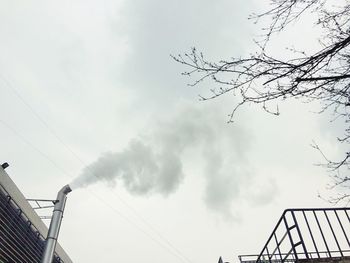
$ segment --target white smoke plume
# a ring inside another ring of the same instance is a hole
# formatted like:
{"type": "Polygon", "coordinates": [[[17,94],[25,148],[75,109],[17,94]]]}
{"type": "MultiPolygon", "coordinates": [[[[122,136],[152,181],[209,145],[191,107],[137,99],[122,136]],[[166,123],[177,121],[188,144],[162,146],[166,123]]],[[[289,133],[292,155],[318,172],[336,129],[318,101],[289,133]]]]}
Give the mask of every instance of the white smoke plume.
{"type": "Polygon", "coordinates": [[[172,116],[168,117],[166,121],[159,121],[153,130],[130,141],[124,150],[117,152],[108,152],[101,155],[96,161],[84,168],[81,174],[69,185],[73,188],[84,187],[97,182],[104,182],[111,186],[121,183],[131,194],[140,195],[159,193],[166,196],[175,191],[184,179],[186,172],[183,168],[184,153],[189,150],[196,155],[196,160],[201,159],[199,163],[190,165],[201,165],[206,183],[204,199],[208,207],[217,211],[223,212],[230,215],[232,201],[241,195],[241,188],[249,183],[251,175],[248,168],[249,164],[246,157],[251,138],[244,129],[235,124],[227,124],[225,119],[226,115],[217,110],[184,105],[172,116]]]}
{"type": "Polygon", "coordinates": [[[130,193],[142,195],[152,192],[158,192],[165,195],[175,190],[183,177],[181,163],[179,159],[179,149],[174,149],[174,152],[164,149],[155,149],[153,146],[143,142],[139,139],[134,139],[129,143],[127,148],[123,151],[114,153],[110,152],[102,154],[95,162],[85,168],[80,176],[73,181],[70,185],[73,189],[80,186],[86,186],[99,181],[104,181],[113,186],[118,180],[122,181],[130,193]]]}

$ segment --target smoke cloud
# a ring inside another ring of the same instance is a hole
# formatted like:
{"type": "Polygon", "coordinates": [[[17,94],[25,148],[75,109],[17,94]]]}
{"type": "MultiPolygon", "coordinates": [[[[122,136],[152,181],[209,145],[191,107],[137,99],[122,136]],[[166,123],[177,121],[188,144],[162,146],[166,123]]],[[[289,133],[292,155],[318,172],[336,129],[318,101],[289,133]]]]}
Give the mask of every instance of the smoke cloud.
{"type": "Polygon", "coordinates": [[[112,187],[121,183],[131,194],[138,195],[160,194],[166,196],[176,191],[185,178],[184,164],[189,162],[200,167],[206,183],[204,196],[204,200],[208,208],[230,215],[232,202],[239,197],[243,197],[241,189],[251,182],[251,173],[247,156],[251,137],[245,129],[235,124],[227,124],[223,113],[216,108],[200,108],[190,105],[182,105],[172,116],[168,116],[166,121],[158,121],[151,130],[130,141],[125,149],[121,151],[104,153],[94,162],[84,168],[81,174],[69,185],[73,188],[84,187],[99,182],[103,182],[112,187]],[[194,154],[195,163],[188,159],[184,160],[185,156],[194,154]]]}
{"type": "Polygon", "coordinates": [[[83,173],[70,184],[72,188],[89,185],[102,180],[111,186],[114,186],[118,180],[122,181],[129,192],[133,194],[142,195],[149,193],[160,193],[166,195],[174,191],[183,178],[181,162],[179,158],[179,152],[167,152],[165,148],[157,150],[153,145],[149,145],[139,139],[133,139],[124,151],[114,153],[110,152],[102,154],[94,163],[84,168],[83,173]]]}

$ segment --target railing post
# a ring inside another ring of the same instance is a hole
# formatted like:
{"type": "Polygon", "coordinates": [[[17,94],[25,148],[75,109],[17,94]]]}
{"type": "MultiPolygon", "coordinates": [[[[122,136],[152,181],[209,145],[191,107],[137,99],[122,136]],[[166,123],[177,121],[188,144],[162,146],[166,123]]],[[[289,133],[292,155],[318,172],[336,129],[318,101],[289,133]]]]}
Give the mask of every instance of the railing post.
{"type": "Polygon", "coordinates": [[[309,223],[307,219],[307,217],[305,213],[305,211],[302,211],[307,227],[311,238],[315,249],[317,255],[319,259],[320,257],[320,256],[315,240],[310,227],[309,223]]]}
{"type": "Polygon", "coordinates": [[[341,256],[343,257],[343,253],[342,252],[338,241],[332,226],[327,214],[325,210],[324,209],[324,213],[327,221],[330,228],[335,241],[338,248],[341,256]]]}
{"type": "Polygon", "coordinates": [[[309,258],[308,252],[307,250],[303,239],[302,236],[297,220],[295,216],[295,214],[293,210],[291,212],[293,220],[297,230],[299,238],[303,248],[304,252],[305,255],[308,260],[309,258]]]}
{"type": "Polygon", "coordinates": [[[287,232],[292,248],[293,251],[295,256],[295,259],[298,260],[298,256],[296,251],[295,248],[295,247],[292,236],[290,232],[290,229],[287,222],[285,214],[283,218],[283,219],[287,232]]]}
{"type": "Polygon", "coordinates": [[[277,247],[278,252],[281,260],[282,262],[282,257],[280,249],[278,240],[276,234],[276,233],[273,234],[274,236],[277,247]]]}
{"type": "Polygon", "coordinates": [[[327,243],[325,238],[321,227],[317,216],[315,210],[313,210],[313,213],[316,220],[316,222],[320,231],[321,235],[327,250],[327,252],[330,258],[332,257],[327,243]]]}
{"type": "Polygon", "coordinates": [[[348,236],[347,236],[342,223],[339,218],[337,211],[338,210],[334,210],[336,217],[341,228],[344,235],[349,246],[350,248],[350,242],[348,238],[348,236]]]}

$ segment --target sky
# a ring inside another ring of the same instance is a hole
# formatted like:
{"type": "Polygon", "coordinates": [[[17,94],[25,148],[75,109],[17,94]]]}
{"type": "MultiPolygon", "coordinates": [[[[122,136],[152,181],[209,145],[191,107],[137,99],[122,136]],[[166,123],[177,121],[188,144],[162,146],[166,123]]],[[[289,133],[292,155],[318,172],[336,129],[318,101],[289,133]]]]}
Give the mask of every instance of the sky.
{"type": "MultiPolygon", "coordinates": [[[[187,86],[190,80],[180,74],[186,69],[172,60],[170,56],[186,52],[195,46],[213,60],[249,54],[255,47],[252,39],[259,35],[259,27],[247,19],[252,12],[258,12],[267,7],[255,0],[217,0],[166,1],[84,0],[51,2],[39,0],[35,2],[17,1],[0,1],[0,92],[0,160],[11,164],[7,171],[27,198],[53,198],[62,186],[73,181],[74,191],[69,195],[59,241],[74,262],[216,262],[221,255],[228,262],[238,262],[238,254],[259,254],[284,209],[294,207],[322,207],[330,205],[318,197],[319,193],[327,195],[326,187],[329,180],[327,172],[314,164],[322,162],[321,156],[309,145],[315,140],[331,158],[340,156],[344,149],[335,142],[344,127],[340,122],[329,123],[329,116],[315,114],[319,106],[292,101],[279,104],[281,115],[277,117],[269,115],[252,105],[239,111],[233,123],[227,124],[228,115],[237,99],[230,95],[207,102],[200,102],[197,94],[205,94],[210,87],[210,83],[204,83],[198,87],[187,86]]],[[[303,25],[294,25],[288,33],[277,35],[271,46],[279,56],[288,56],[284,47],[292,42],[310,52],[318,47],[315,37],[319,34],[310,16],[303,25]]]]}

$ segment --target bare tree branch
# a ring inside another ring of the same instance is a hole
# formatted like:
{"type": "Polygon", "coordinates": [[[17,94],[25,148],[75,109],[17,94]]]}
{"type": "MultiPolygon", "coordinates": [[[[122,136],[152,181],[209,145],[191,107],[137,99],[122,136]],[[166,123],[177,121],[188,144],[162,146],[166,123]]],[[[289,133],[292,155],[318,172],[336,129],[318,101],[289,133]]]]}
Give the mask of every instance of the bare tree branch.
{"type": "MultiPolygon", "coordinates": [[[[263,110],[271,114],[279,115],[278,103],[290,99],[300,99],[305,102],[319,101],[323,107],[319,113],[323,113],[328,110],[333,110],[334,119],[343,118],[345,123],[350,123],[350,116],[349,111],[350,101],[350,4],[347,0],[343,5],[328,7],[325,0],[272,0],[270,9],[260,14],[254,14],[249,18],[258,23],[263,19],[269,19],[269,26],[262,29],[262,38],[257,43],[259,51],[247,57],[242,57],[212,61],[208,60],[202,53],[193,48],[187,53],[171,57],[188,69],[182,74],[196,79],[188,86],[196,86],[205,81],[211,83],[212,87],[207,95],[199,95],[202,101],[214,99],[227,94],[233,94],[240,99],[229,115],[229,122],[232,121],[237,110],[247,104],[259,104],[263,110]],[[320,50],[307,56],[306,52],[293,50],[295,56],[291,59],[285,60],[278,58],[266,51],[271,40],[271,36],[279,32],[287,30],[295,22],[304,15],[312,14],[318,17],[314,24],[324,30],[318,39],[321,45],[320,50]]],[[[318,146],[314,145],[315,149],[321,153],[325,161],[325,165],[333,175],[334,187],[346,185],[350,190],[349,177],[342,173],[348,173],[350,168],[350,153],[346,152],[343,159],[336,161],[328,160],[318,146]]],[[[338,140],[341,143],[350,143],[350,126],[338,140]]],[[[350,199],[349,194],[337,196],[334,200],[341,200],[350,199]]]]}

